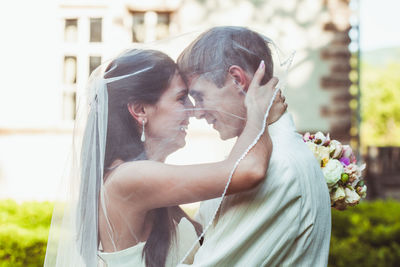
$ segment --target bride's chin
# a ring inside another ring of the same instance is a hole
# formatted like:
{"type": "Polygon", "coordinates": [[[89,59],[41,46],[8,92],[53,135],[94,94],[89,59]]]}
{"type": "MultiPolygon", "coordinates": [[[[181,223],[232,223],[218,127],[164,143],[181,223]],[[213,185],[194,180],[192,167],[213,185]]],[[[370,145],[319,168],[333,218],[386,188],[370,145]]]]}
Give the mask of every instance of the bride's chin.
{"type": "Polygon", "coordinates": [[[185,137],[186,139],[186,133],[183,134],[181,133],[177,135],[175,140],[175,144],[177,148],[175,149],[177,150],[185,146],[186,144],[185,137]]]}
{"type": "Polygon", "coordinates": [[[176,149],[179,149],[185,146],[186,144],[185,137],[178,137],[178,139],[176,143],[178,148],[176,149]]]}

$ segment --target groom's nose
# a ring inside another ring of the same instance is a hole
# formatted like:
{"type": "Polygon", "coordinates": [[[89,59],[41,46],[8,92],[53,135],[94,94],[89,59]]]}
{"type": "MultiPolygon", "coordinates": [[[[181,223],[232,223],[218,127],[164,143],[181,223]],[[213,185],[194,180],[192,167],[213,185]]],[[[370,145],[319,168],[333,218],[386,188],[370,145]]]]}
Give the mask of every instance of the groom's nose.
{"type": "Polygon", "coordinates": [[[185,102],[185,109],[188,116],[191,117],[195,116],[194,113],[194,106],[192,102],[191,103],[190,99],[187,99],[185,102]]]}

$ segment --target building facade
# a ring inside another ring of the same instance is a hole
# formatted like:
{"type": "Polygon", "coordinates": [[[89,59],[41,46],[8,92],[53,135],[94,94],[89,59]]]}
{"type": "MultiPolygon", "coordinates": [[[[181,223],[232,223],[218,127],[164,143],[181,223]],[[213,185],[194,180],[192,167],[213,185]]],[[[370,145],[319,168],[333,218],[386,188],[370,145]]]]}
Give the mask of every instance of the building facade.
{"type": "MultiPolygon", "coordinates": [[[[4,77],[4,83],[0,92],[0,110],[2,115],[0,119],[0,198],[13,197],[19,199],[55,199],[58,177],[62,176],[70,145],[73,123],[79,94],[84,88],[90,74],[101,62],[105,62],[122,51],[141,43],[147,43],[178,36],[177,40],[189,32],[195,34],[213,26],[224,25],[247,26],[275,40],[285,55],[296,49],[296,54],[288,79],[287,87],[284,91],[299,132],[314,131],[330,132],[332,137],[349,143],[352,135],[358,135],[352,119],[354,115],[350,106],[353,97],[350,75],[352,71],[349,34],[351,12],[349,1],[341,0],[298,1],[190,0],[116,0],[112,1],[98,0],[62,0],[58,1],[44,0],[40,5],[27,0],[15,0],[1,9],[1,30],[6,37],[0,52],[4,63],[0,70],[4,77]]],[[[194,156],[186,154],[184,149],[171,156],[171,162],[184,163],[183,159],[191,158],[193,162],[218,160],[224,157],[235,140],[224,142],[216,141],[219,137],[205,123],[193,120],[190,134],[195,135],[193,146],[206,147],[211,143],[221,147],[219,155],[194,156]]],[[[173,46],[176,55],[184,48],[173,46]]]]}

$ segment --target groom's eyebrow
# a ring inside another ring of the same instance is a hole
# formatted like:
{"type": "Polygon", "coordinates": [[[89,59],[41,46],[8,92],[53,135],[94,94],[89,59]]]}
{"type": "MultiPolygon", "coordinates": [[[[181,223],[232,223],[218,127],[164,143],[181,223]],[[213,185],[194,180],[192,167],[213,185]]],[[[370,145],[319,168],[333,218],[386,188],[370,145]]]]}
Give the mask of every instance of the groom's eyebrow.
{"type": "Polygon", "coordinates": [[[195,90],[193,89],[189,91],[189,94],[193,97],[201,97],[199,98],[203,97],[203,93],[195,90]]]}

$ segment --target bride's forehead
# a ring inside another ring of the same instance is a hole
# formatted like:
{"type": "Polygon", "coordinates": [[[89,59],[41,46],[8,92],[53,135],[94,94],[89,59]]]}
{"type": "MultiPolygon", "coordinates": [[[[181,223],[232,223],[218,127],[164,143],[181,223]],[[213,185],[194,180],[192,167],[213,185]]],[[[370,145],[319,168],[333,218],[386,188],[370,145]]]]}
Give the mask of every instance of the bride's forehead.
{"type": "Polygon", "coordinates": [[[165,91],[163,95],[166,95],[174,97],[182,94],[186,94],[188,93],[188,89],[184,82],[182,81],[172,80],[166,91],[165,91]]]}

